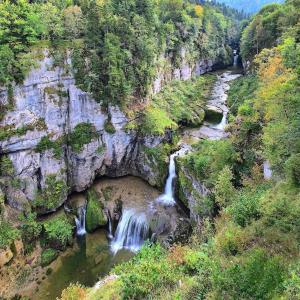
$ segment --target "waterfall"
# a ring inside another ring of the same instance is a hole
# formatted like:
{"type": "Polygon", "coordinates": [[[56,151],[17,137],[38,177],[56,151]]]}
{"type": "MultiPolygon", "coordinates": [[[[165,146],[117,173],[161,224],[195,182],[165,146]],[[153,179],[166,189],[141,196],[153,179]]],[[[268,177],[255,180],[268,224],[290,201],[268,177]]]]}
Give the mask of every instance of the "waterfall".
{"type": "Polygon", "coordinates": [[[81,236],[86,234],[85,224],[86,212],[86,205],[79,207],[77,211],[77,216],[75,217],[76,229],[76,234],[79,236],[81,236]]]}
{"type": "Polygon", "coordinates": [[[149,228],[147,220],[145,213],[136,212],[134,209],[125,209],[122,214],[122,216],[117,227],[114,239],[112,240],[111,247],[112,252],[115,254],[121,249],[124,248],[134,252],[138,251],[141,247],[146,238],[148,238],[149,232],[149,228]]]}
{"type": "Polygon", "coordinates": [[[171,206],[175,205],[174,193],[173,182],[176,177],[175,157],[179,156],[185,153],[188,149],[184,147],[170,156],[169,168],[169,172],[164,191],[164,193],[156,199],[157,202],[167,206],[171,206]]]}
{"type": "Polygon", "coordinates": [[[227,123],[227,113],[225,112],[223,112],[223,116],[221,122],[218,124],[212,127],[212,128],[220,130],[224,130],[227,123]]]}
{"type": "Polygon", "coordinates": [[[233,55],[234,53],[234,59],[233,66],[236,67],[237,67],[238,63],[238,59],[239,55],[237,54],[237,50],[234,50],[233,55]]]}

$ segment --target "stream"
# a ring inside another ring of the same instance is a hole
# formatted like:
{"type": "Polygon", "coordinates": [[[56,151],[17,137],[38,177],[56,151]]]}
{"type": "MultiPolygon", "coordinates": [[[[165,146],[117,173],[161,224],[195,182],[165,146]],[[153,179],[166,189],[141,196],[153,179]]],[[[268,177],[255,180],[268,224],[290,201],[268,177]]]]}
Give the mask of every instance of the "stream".
{"type": "MultiPolygon", "coordinates": [[[[113,266],[130,259],[140,248],[146,239],[153,239],[153,231],[163,237],[165,232],[175,227],[177,219],[184,214],[176,204],[174,192],[174,183],[176,179],[176,170],[175,161],[176,157],[186,154],[191,148],[191,144],[205,138],[214,140],[228,137],[225,128],[227,121],[228,108],[226,103],[227,99],[227,92],[230,87],[228,83],[241,75],[235,70],[216,71],[217,81],[212,91],[211,97],[206,106],[207,116],[201,128],[184,128],[181,132],[180,150],[170,155],[169,174],[162,194],[143,180],[133,176],[127,176],[119,178],[103,178],[95,181],[93,185],[97,192],[109,191],[110,202],[115,203],[118,199],[122,199],[123,206],[122,215],[117,225],[114,224],[110,216],[108,229],[99,229],[93,233],[86,233],[85,226],[86,200],[84,194],[80,193],[72,195],[70,200],[78,201],[81,203],[77,210],[76,225],[77,234],[73,247],[68,249],[50,265],[52,272],[40,285],[36,294],[30,296],[35,300],[39,299],[52,300],[59,296],[62,290],[72,282],[78,282],[87,286],[93,286],[102,277],[108,274],[113,266]]],[[[109,211],[114,211],[112,206],[109,211]]]]}

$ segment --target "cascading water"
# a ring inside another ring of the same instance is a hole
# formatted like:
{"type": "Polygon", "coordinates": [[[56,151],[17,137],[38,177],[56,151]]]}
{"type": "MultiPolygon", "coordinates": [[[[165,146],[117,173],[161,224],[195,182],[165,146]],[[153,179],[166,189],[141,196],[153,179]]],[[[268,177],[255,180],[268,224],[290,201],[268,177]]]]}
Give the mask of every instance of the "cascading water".
{"type": "Polygon", "coordinates": [[[234,54],[233,52],[234,56],[233,66],[236,67],[238,66],[238,58],[239,56],[237,50],[234,50],[234,54]]]}
{"type": "Polygon", "coordinates": [[[176,202],[174,198],[174,193],[173,182],[176,177],[175,157],[179,156],[186,152],[188,150],[185,148],[181,148],[180,150],[174,153],[170,156],[169,169],[169,174],[166,183],[164,191],[164,194],[163,194],[156,199],[157,202],[166,206],[171,206],[175,205],[176,202]]]}
{"type": "Polygon", "coordinates": [[[133,209],[124,209],[123,213],[116,230],[115,236],[111,244],[111,251],[115,254],[120,250],[124,248],[134,252],[138,251],[141,247],[144,241],[148,238],[149,234],[149,227],[146,215],[133,209]]]}
{"type": "Polygon", "coordinates": [[[77,216],[75,217],[76,229],[76,234],[79,236],[85,235],[86,233],[85,223],[86,215],[86,205],[79,207],[77,211],[77,216]]]}
{"type": "Polygon", "coordinates": [[[223,112],[223,116],[221,122],[218,124],[214,126],[212,126],[212,128],[220,130],[224,130],[227,123],[227,113],[225,112],[223,112]]]}

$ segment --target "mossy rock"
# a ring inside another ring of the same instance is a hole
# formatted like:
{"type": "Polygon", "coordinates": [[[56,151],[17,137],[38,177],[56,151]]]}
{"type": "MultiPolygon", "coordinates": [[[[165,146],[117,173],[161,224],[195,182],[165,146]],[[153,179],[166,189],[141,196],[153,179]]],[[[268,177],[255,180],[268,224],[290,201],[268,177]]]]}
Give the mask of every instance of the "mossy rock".
{"type": "Polygon", "coordinates": [[[87,198],[88,200],[87,204],[86,217],[86,229],[88,232],[92,232],[101,226],[103,226],[107,224],[107,218],[103,211],[103,206],[101,202],[100,201],[99,196],[95,190],[91,188],[88,192],[87,198]]]}
{"type": "Polygon", "coordinates": [[[50,248],[48,248],[43,251],[41,255],[41,266],[43,267],[47,266],[52,262],[58,257],[58,251],[54,249],[50,248]]]}

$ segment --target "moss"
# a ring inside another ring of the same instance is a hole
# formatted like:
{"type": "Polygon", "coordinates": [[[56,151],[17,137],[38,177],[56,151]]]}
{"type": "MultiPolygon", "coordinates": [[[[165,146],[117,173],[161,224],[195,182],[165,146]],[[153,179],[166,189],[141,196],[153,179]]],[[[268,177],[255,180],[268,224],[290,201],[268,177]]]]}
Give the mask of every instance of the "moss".
{"type": "Polygon", "coordinates": [[[77,125],[76,126],[69,136],[68,140],[71,147],[73,151],[78,153],[82,150],[83,146],[89,143],[94,139],[98,138],[99,136],[97,132],[95,127],[92,124],[88,123],[81,123],[77,125]]]}
{"type": "Polygon", "coordinates": [[[156,183],[158,187],[163,187],[168,171],[168,162],[169,156],[172,150],[172,145],[165,143],[167,144],[162,144],[154,148],[147,147],[143,146],[143,151],[146,155],[146,159],[148,159],[150,164],[155,166],[155,170],[157,170],[159,174],[156,179],[156,183]]]}
{"type": "Polygon", "coordinates": [[[113,134],[117,131],[116,130],[111,122],[112,121],[108,119],[108,120],[105,121],[104,128],[107,133],[113,134]]]}
{"type": "MultiPolygon", "coordinates": [[[[43,251],[41,255],[41,266],[44,267],[48,266],[49,264],[55,260],[58,256],[58,251],[54,249],[50,248],[48,248],[43,251]]],[[[46,273],[48,273],[48,269],[49,270],[48,268],[46,273]]]]}
{"type": "Polygon", "coordinates": [[[87,196],[88,200],[86,214],[86,228],[88,232],[91,232],[98,228],[98,227],[106,225],[107,221],[107,220],[103,212],[103,207],[99,199],[99,197],[97,193],[94,189],[90,189],[87,196]]]}

